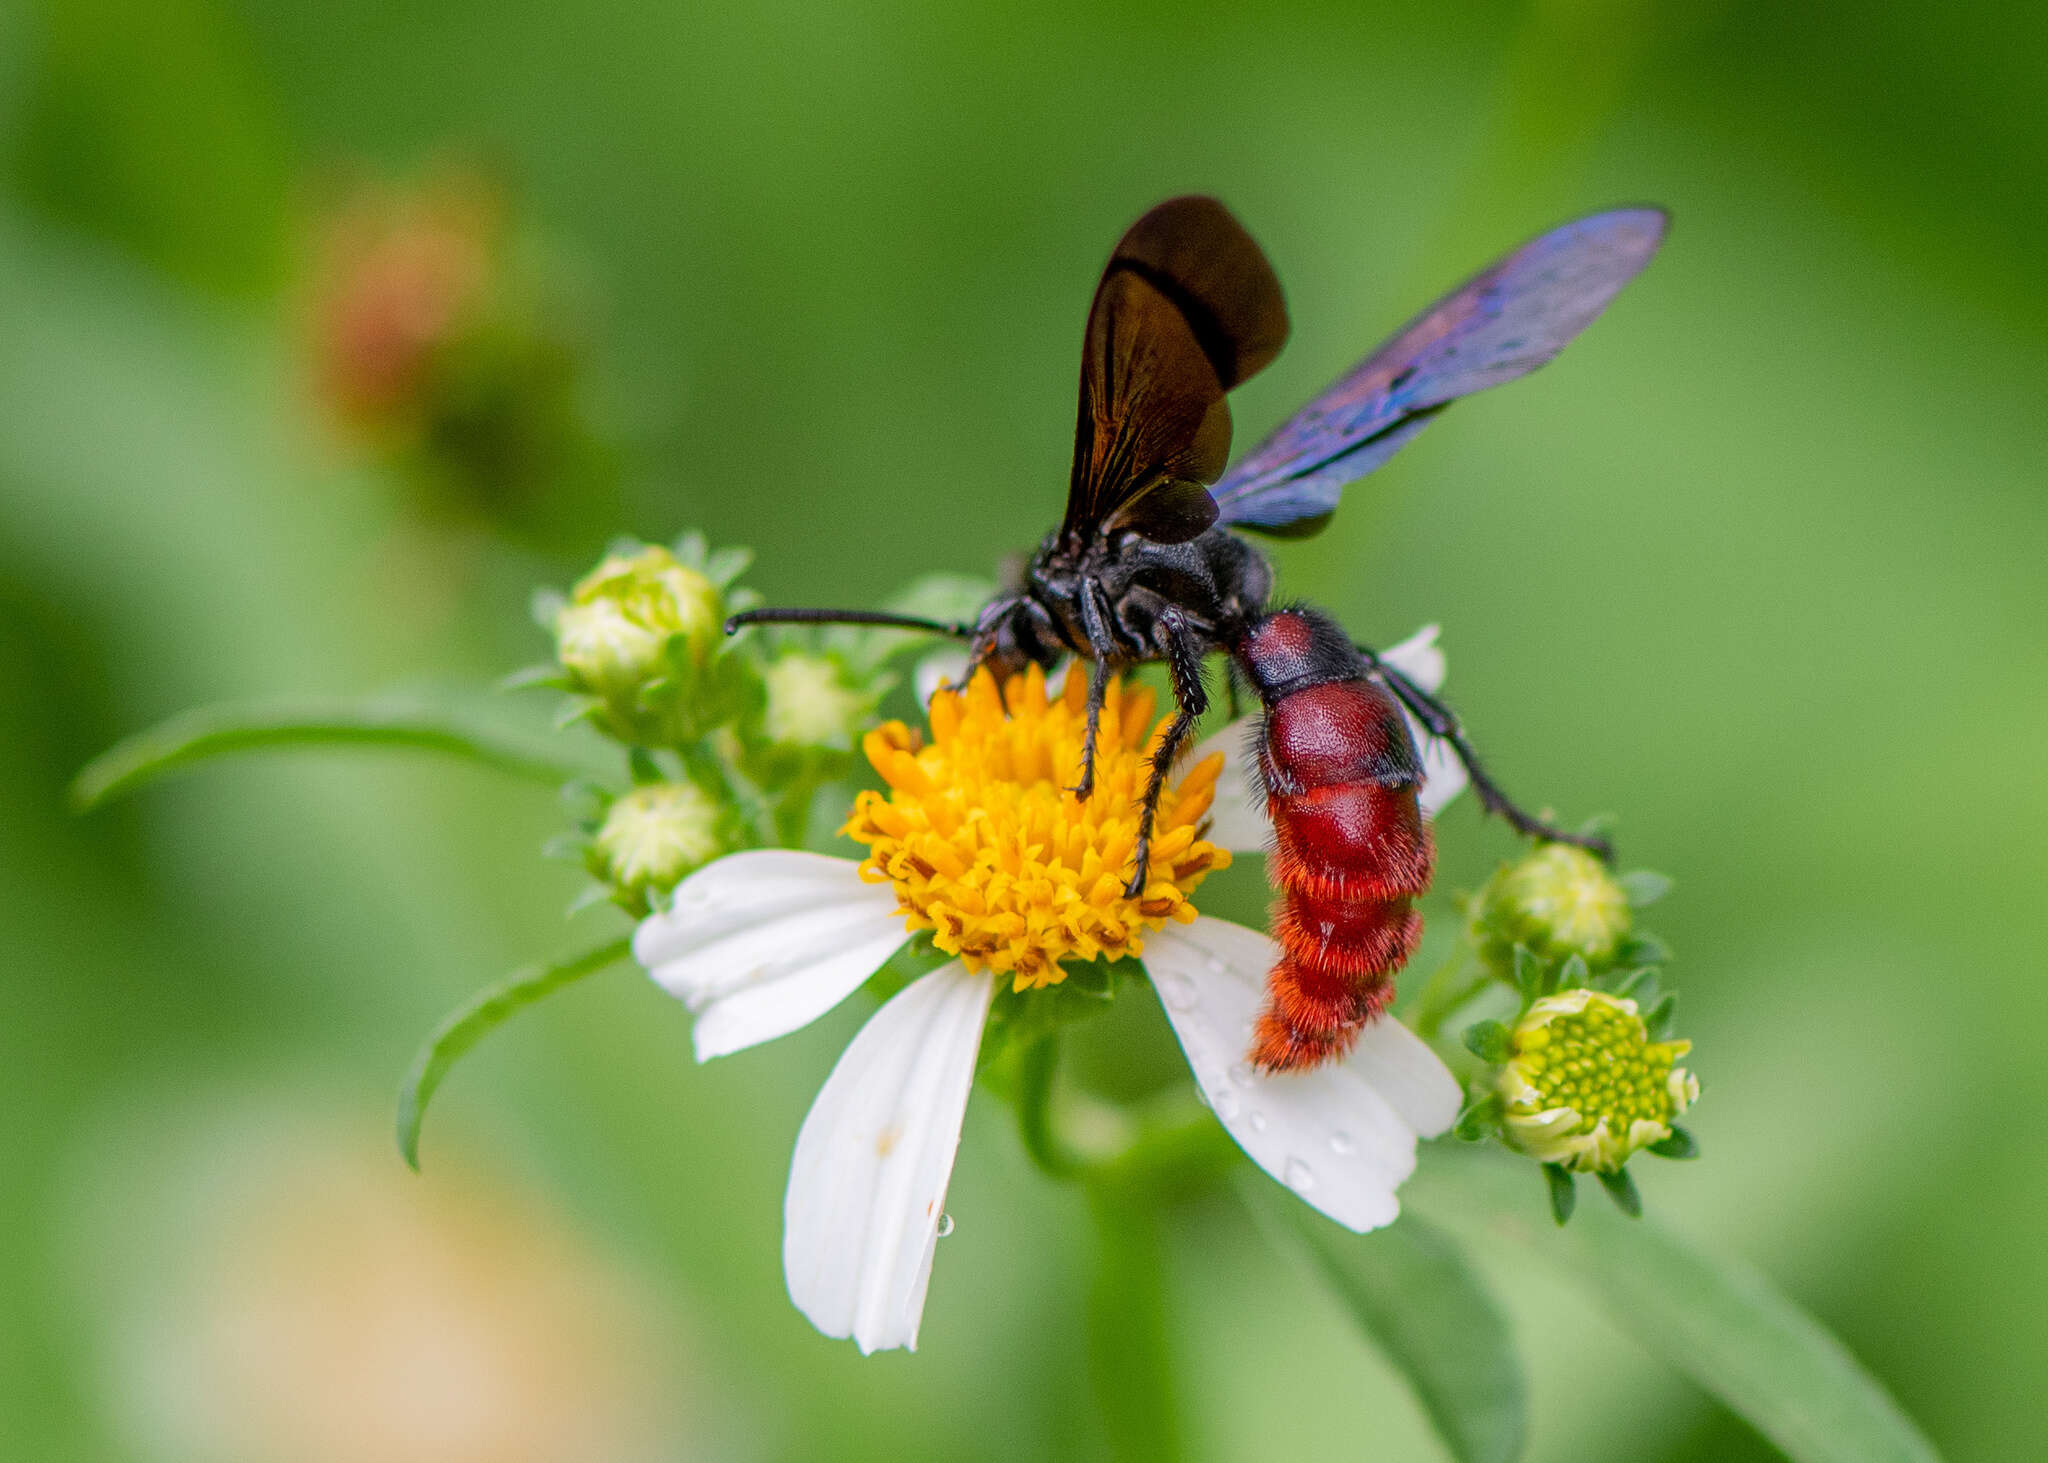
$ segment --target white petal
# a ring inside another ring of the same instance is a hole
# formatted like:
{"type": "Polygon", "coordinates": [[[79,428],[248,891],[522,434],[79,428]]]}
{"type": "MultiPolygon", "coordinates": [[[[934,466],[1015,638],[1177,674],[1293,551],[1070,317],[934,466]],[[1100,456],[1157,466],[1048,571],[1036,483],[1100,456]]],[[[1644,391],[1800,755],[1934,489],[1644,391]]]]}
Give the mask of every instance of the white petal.
{"type": "MultiPolygon", "coordinates": [[[[1465,767],[1447,743],[1428,734],[1403,708],[1422,763],[1424,780],[1419,799],[1423,813],[1432,818],[1469,785],[1465,767]]],[[[1446,675],[1446,658],[1437,643],[1441,628],[1433,623],[1378,655],[1427,692],[1440,690],[1446,675]]]]}
{"type": "Polygon", "coordinates": [[[1429,734],[1409,715],[1409,725],[1420,756],[1424,780],[1419,796],[1420,807],[1425,816],[1433,819],[1439,811],[1467,787],[1469,779],[1464,764],[1446,741],[1429,734]]]}
{"type": "Polygon", "coordinates": [[[965,683],[970,658],[967,650],[950,648],[927,654],[916,663],[913,676],[915,692],[920,706],[928,705],[933,695],[943,685],[958,687],[965,683]]]}
{"type": "Polygon", "coordinates": [[[815,1101],[796,1140],[785,1207],[784,1263],[789,1294],[799,1309],[828,1337],[852,1337],[862,1352],[915,1345],[948,1185],[996,977],[970,974],[956,961],[917,980],[880,1009],[849,1044],[815,1101]]]}
{"type": "Polygon", "coordinates": [[[1446,663],[1444,655],[1437,645],[1441,627],[1433,623],[1423,627],[1408,638],[1379,653],[1379,657],[1426,691],[1433,693],[1441,688],[1446,675],[1446,663]]]}
{"type": "Polygon", "coordinates": [[[1272,845],[1272,826],[1266,812],[1266,794],[1257,766],[1254,749],[1261,719],[1255,714],[1239,718],[1198,744],[1190,755],[1187,766],[1220,752],[1225,759],[1209,814],[1209,830],[1205,836],[1210,842],[1234,852],[1263,853],[1272,845]]]}
{"type": "Polygon", "coordinates": [[[1389,1016],[1370,1025],[1349,1057],[1309,1072],[1266,1076],[1254,1071],[1247,1059],[1254,1019],[1263,1004],[1266,975],[1278,953],[1277,946],[1260,932],[1207,916],[1184,928],[1170,926],[1148,938],[1143,959],[1205,1098],[1234,1139],[1259,1166],[1315,1208],[1357,1232],[1390,1224],[1399,1212],[1396,1190],[1414,1169],[1417,1136],[1439,1134],[1454,1120],[1463,1096],[1455,1079],[1427,1046],[1389,1016]]]}
{"type": "Polygon", "coordinates": [[[820,1017],[856,990],[908,938],[891,887],[861,881],[856,862],[793,850],[759,850],[730,855],[695,873],[678,886],[669,908],[644,920],[634,936],[634,955],[659,983],[697,1013],[692,1042],[699,1061],[707,1060],[789,1033],[820,1017]]]}

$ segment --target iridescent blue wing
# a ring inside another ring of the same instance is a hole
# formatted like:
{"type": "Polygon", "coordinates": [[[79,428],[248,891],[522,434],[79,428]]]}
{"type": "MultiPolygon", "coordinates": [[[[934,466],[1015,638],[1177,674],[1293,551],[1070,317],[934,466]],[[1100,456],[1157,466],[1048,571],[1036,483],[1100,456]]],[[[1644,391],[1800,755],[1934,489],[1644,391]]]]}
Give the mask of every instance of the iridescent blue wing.
{"type": "Polygon", "coordinates": [[[1452,400],[1527,374],[1552,359],[1600,314],[1622,287],[1646,266],[1665,234],[1669,216],[1655,208],[1634,208],[1596,214],[1558,227],[1523,246],[1441,299],[1279,429],[1221,478],[1212,490],[1222,523],[1292,536],[1315,532],[1335,509],[1344,485],[1378,468],[1452,400]]]}

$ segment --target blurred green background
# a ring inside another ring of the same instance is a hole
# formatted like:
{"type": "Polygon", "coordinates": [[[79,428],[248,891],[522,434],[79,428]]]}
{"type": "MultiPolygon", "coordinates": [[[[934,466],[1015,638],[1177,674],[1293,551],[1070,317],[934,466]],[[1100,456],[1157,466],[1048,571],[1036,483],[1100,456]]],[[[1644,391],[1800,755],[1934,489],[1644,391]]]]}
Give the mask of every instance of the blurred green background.
{"type": "MultiPolygon", "coordinates": [[[[1626,858],[1677,877],[1654,925],[1677,946],[1707,1160],[1643,1173],[1657,1211],[1759,1264],[1844,1335],[1953,1459],[2038,1457],[2037,1380],[2048,1369],[2044,1022],[2048,389],[2048,13],[2038,6],[1549,0],[1526,4],[748,5],[50,0],[0,5],[0,879],[0,1456],[28,1459],[1069,1459],[1102,1455],[1081,1327],[1092,1239],[1080,1198],[1036,1179],[993,1104],[972,1110],[919,1354],[868,1358],[813,1334],[781,1289],[780,1197],[795,1126],[860,1012],[706,1070],[688,1061],[686,1013],[622,968],[521,1019],[461,1070],[438,1107],[417,1181],[388,1147],[390,1093],[417,1040],[444,1008],[519,962],[590,939],[607,916],[561,917],[578,875],[535,854],[561,817],[543,793],[425,760],[283,757],[203,770],[82,821],[66,810],[68,778],[116,737],[203,699],[437,682],[474,688],[546,652],[524,598],[580,573],[614,531],[753,543],[770,600],[870,605],[920,569],[984,572],[1050,524],[1063,493],[1082,314],[1109,243],[1151,201],[1190,188],[1221,194],[1264,242],[1291,294],[1294,343],[1236,402],[1241,444],[1266,429],[1438,290],[1536,229],[1595,206],[1654,200],[1677,217],[1661,260],[1553,370],[1460,407],[1351,499],[1320,541],[1276,550],[1282,582],[1381,642],[1441,620],[1455,699],[1509,786],[1574,818],[1614,809],[1626,858]],[[508,527],[445,512],[323,414],[306,356],[308,246],[337,175],[412,180],[451,156],[488,168],[572,287],[588,419],[626,465],[589,502],[508,527]]],[[[1187,1452],[1202,1459],[1440,1457],[1393,1374],[1228,1210],[1172,1216],[1170,1285],[1187,1452]]],[[[1534,1380],[1533,1458],[1731,1459],[1768,1450],[1551,1282],[1493,1263],[1534,1380]]],[[[1512,846],[1467,803],[1445,817],[1437,918],[1512,846]]],[[[1256,870],[1227,896],[1256,909],[1256,870]]]]}

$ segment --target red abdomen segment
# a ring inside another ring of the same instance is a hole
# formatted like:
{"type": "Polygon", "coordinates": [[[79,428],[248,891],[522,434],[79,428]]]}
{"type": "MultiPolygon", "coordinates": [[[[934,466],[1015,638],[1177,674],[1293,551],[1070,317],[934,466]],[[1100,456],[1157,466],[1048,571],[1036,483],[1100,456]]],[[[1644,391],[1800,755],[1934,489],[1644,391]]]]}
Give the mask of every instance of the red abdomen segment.
{"type": "Polygon", "coordinates": [[[1411,958],[1423,924],[1411,901],[1429,887],[1434,846],[1417,802],[1422,770],[1405,719],[1390,692],[1364,675],[1364,663],[1338,625],[1316,611],[1295,607],[1256,621],[1233,651],[1266,708],[1257,752],[1277,841],[1268,869],[1278,895],[1271,924],[1283,953],[1268,976],[1268,1001],[1255,1029],[1250,1059],[1264,1071],[1304,1070],[1347,1054],[1365,1024],[1379,1015],[1392,995],[1394,974],[1411,958]]]}

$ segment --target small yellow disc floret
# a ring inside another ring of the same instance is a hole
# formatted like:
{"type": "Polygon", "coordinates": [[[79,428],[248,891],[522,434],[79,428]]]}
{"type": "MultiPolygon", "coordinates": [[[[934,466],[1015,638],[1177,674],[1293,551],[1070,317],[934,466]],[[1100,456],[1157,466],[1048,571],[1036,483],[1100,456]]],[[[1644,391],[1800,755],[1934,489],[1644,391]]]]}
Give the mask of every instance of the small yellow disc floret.
{"type": "Polygon", "coordinates": [[[1203,760],[1161,795],[1143,891],[1136,899],[1125,897],[1150,755],[1164,727],[1153,727],[1154,693],[1112,680],[1100,719],[1094,790],[1087,801],[1076,798],[1085,734],[1086,674],[1071,674],[1062,695],[1049,696],[1043,672],[1034,666],[999,687],[988,671],[980,670],[963,690],[942,689],[931,699],[929,744],[900,721],[870,731],[864,749],[890,791],[861,793],[844,834],[869,846],[862,877],[892,883],[910,929],[932,931],[935,944],[974,969],[1010,973],[1016,990],[1060,982],[1063,960],[1140,954],[1146,932],[1196,918],[1190,896],[1207,873],[1229,865],[1230,854],[1197,837],[1223,763],[1220,755],[1203,760]]]}

